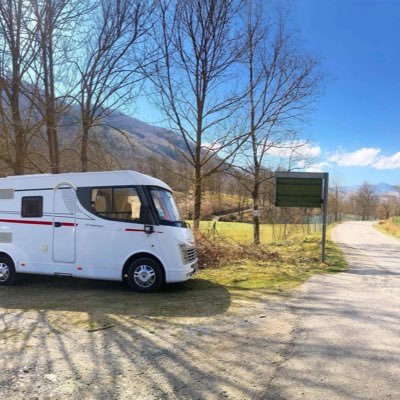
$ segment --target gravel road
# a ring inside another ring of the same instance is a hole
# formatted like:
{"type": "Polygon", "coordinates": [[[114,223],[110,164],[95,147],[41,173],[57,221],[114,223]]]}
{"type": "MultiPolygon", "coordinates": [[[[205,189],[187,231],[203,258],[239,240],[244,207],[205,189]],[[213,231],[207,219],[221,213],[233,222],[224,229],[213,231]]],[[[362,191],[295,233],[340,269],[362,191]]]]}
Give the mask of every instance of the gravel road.
{"type": "Polygon", "coordinates": [[[297,318],[293,336],[286,350],[286,358],[271,381],[265,399],[333,399],[365,400],[370,399],[400,399],[400,241],[379,232],[373,227],[374,222],[349,222],[337,226],[333,233],[333,238],[344,250],[350,267],[347,272],[334,275],[315,276],[303,286],[301,292],[291,300],[290,305],[297,318]]]}

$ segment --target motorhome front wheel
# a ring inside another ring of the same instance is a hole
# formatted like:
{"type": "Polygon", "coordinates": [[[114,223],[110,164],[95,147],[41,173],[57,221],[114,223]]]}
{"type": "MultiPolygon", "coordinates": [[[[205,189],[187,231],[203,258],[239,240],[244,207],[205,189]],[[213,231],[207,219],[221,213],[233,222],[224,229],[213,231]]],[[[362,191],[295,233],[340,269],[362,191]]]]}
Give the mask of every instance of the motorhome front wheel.
{"type": "Polygon", "coordinates": [[[163,277],[161,266],[154,260],[145,258],[141,258],[133,262],[129,268],[128,273],[128,277],[130,288],[136,291],[147,292],[155,291],[160,287],[162,283],[163,277]]]}
{"type": "Polygon", "coordinates": [[[0,257],[0,285],[12,285],[14,282],[16,278],[16,273],[14,264],[12,260],[8,257],[4,256],[0,257]]]}

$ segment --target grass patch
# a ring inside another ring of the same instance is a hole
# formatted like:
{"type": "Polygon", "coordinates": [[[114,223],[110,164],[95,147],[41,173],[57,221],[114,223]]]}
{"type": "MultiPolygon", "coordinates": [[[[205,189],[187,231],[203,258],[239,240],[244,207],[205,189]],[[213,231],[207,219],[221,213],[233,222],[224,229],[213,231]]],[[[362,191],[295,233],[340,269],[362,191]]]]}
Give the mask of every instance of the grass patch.
{"type": "Polygon", "coordinates": [[[374,225],[375,228],[381,232],[395,237],[400,238],[400,227],[391,220],[387,220],[385,221],[381,221],[374,225]]]}
{"type": "MultiPolygon", "coordinates": [[[[260,224],[260,240],[262,244],[270,244],[277,240],[282,240],[289,237],[294,237],[298,235],[303,236],[320,228],[320,224],[316,226],[312,225],[308,226],[305,224],[260,224]]],[[[253,241],[253,226],[251,223],[229,222],[216,221],[216,234],[223,237],[242,244],[251,244],[253,241]]],[[[200,221],[200,228],[201,232],[207,235],[211,235],[213,232],[214,221],[200,221]]]]}
{"type": "MultiPolygon", "coordinates": [[[[331,240],[327,240],[326,251],[326,259],[324,263],[320,263],[320,235],[314,234],[299,238],[295,238],[291,240],[268,245],[261,245],[256,247],[251,245],[247,246],[247,258],[226,262],[218,268],[209,268],[200,271],[197,277],[209,282],[213,282],[228,288],[228,290],[264,289],[270,292],[277,292],[292,288],[308,279],[312,275],[319,273],[332,273],[344,271],[347,266],[341,251],[331,240]],[[254,254],[265,254],[265,257],[255,257],[254,254]]],[[[233,250],[230,254],[235,254],[233,250]]]]}

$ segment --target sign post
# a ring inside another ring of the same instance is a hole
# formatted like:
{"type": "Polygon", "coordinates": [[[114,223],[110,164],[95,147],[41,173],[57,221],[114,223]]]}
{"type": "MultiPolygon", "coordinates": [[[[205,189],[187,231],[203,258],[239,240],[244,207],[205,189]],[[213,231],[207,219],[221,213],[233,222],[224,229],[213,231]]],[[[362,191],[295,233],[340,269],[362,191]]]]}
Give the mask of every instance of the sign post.
{"type": "Polygon", "coordinates": [[[328,207],[329,185],[329,175],[328,173],[324,173],[324,175],[323,179],[324,183],[323,188],[324,186],[323,195],[323,204],[322,202],[323,208],[322,216],[323,220],[322,233],[321,254],[321,262],[325,262],[325,252],[326,240],[327,218],[328,207]]]}
{"type": "Polygon", "coordinates": [[[329,173],[286,172],[276,172],[276,189],[275,206],[282,207],[322,208],[322,232],[321,255],[321,261],[325,261],[325,253],[326,235],[329,187],[329,173]]]}

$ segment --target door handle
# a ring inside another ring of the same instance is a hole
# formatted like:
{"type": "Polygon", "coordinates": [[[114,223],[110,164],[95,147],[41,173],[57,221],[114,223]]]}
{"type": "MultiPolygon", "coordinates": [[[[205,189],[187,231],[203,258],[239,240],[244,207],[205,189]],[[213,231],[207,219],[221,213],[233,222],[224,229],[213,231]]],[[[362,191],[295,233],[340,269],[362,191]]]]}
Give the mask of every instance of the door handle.
{"type": "Polygon", "coordinates": [[[57,228],[62,226],[62,223],[60,222],[54,222],[54,227],[56,227],[57,228]]]}

